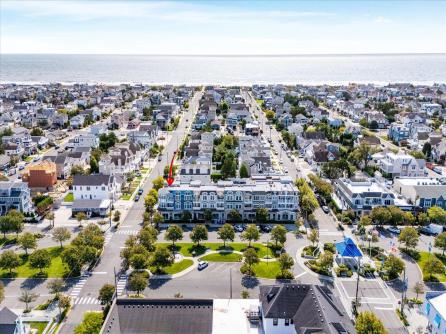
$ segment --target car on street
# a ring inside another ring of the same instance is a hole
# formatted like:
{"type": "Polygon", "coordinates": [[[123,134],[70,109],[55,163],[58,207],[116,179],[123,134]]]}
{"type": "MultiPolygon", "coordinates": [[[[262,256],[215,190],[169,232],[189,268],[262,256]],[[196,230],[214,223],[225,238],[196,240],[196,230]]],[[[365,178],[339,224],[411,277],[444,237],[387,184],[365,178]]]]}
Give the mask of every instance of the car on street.
{"type": "Polygon", "coordinates": [[[139,188],[138,193],[138,195],[142,195],[144,190],[142,189],[144,188],[139,188]]]}
{"type": "Polygon", "coordinates": [[[238,232],[243,232],[244,229],[242,225],[235,225],[234,228],[235,231],[238,232]]]}
{"type": "Polygon", "coordinates": [[[387,230],[391,233],[399,235],[401,232],[401,230],[399,228],[395,227],[389,227],[387,230]]]}
{"type": "Polygon", "coordinates": [[[139,201],[140,197],[141,196],[137,194],[134,199],[135,202],[139,201]]]}
{"type": "Polygon", "coordinates": [[[290,172],[289,171],[287,167],[286,168],[285,166],[284,171],[286,174],[290,172]]]}
{"type": "Polygon", "coordinates": [[[202,270],[206,268],[208,266],[208,262],[207,261],[199,260],[198,263],[198,270],[202,270]]]}
{"type": "Polygon", "coordinates": [[[270,232],[272,230],[272,226],[268,224],[269,225],[260,225],[261,232],[262,231],[267,233],[270,232]]]}
{"type": "Polygon", "coordinates": [[[324,213],[328,214],[330,211],[331,210],[327,207],[329,206],[322,206],[322,209],[324,213]]]}
{"type": "Polygon", "coordinates": [[[158,161],[162,161],[162,155],[159,155],[158,157],[158,161]]]}
{"type": "Polygon", "coordinates": [[[423,227],[418,231],[421,233],[426,235],[430,235],[435,236],[443,232],[443,226],[436,224],[430,224],[427,226],[423,227]]]}

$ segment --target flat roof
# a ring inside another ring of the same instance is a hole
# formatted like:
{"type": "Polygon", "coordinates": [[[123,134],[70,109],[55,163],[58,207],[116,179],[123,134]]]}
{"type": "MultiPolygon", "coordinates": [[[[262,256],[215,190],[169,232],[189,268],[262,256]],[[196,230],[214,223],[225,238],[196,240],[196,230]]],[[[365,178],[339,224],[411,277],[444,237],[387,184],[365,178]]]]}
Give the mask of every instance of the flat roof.
{"type": "Polygon", "coordinates": [[[212,333],[215,334],[226,334],[230,333],[245,334],[258,334],[263,333],[260,323],[256,325],[249,322],[245,312],[249,312],[253,308],[257,310],[260,304],[259,299],[214,299],[212,333]]]}
{"type": "Polygon", "coordinates": [[[446,319],[446,293],[442,293],[441,295],[434,297],[429,300],[432,306],[434,306],[436,310],[441,316],[444,319],[446,319]]]}

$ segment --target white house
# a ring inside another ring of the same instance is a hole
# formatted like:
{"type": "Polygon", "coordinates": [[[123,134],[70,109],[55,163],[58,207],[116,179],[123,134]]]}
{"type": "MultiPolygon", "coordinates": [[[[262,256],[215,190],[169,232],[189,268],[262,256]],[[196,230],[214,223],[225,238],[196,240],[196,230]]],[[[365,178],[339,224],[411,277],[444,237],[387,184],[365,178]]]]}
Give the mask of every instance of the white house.
{"type": "Polygon", "coordinates": [[[396,154],[389,151],[382,159],[377,162],[381,171],[382,172],[393,177],[416,177],[425,176],[425,159],[417,159],[410,155],[404,154],[396,154]]]}
{"type": "Polygon", "coordinates": [[[95,148],[99,147],[99,139],[96,135],[89,133],[81,133],[75,137],[71,140],[70,141],[71,146],[75,148],[78,147],[84,147],[95,148]]]}
{"type": "Polygon", "coordinates": [[[424,306],[425,315],[427,316],[428,320],[427,333],[434,334],[446,334],[446,293],[443,291],[439,291],[437,292],[427,292],[425,301],[424,306]]]}
{"type": "Polygon", "coordinates": [[[76,174],[78,175],[74,175],[73,182],[73,192],[74,200],[92,200],[115,199],[117,198],[118,188],[119,186],[114,176],[106,175],[102,174],[82,175],[76,174]]]}

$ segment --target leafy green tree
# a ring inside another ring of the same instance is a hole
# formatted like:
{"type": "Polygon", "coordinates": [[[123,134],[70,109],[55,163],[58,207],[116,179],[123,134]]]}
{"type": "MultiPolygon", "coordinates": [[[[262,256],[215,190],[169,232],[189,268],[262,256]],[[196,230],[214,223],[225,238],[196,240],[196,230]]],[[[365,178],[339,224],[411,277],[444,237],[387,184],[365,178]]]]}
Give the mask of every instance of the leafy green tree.
{"type": "Polygon", "coordinates": [[[51,280],[47,283],[47,287],[50,293],[55,295],[55,298],[58,299],[59,297],[60,292],[62,291],[64,287],[64,283],[63,279],[57,278],[52,280],[51,280]]]}
{"type": "Polygon", "coordinates": [[[242,163],[244,164],[241,164],[240,168],[239,173],[240,178],[248,178],[249,176],[248,168],[247,168],[246,164],[242,163]]]}
{"type": "Polygon", "coordinates": [[[430,221],[429,217],[427,213],[422,212],[417,215],[416,219],[420,225],[425,226],[429,224],[430,222],[430,221]]]}
{"type": "Polygon", "coordinates": [[[144,290],[147,286],[148,281],[147,274],[148,273],[134,273],[130,276],[129,283],[129,287],[132,291],[136,291],[138,296],[140,295],[140,292],[144,290]]]}
{"type": "Polygon", "coordinates": [[[31,136],[43,136],[45,135],[43,130],[41,128],[37,127],[36,127],[32,129],[30,133],[31,136]]]}
{"type": "Polygon", "coordinates": [[[184,210],[181,215],[181,219],[185,222],[190,222],[190,221],[192,218],[192,213],[190,211],[186,210],[184,210]]]}
{"type": "Polygon", "coordinates": [[[165,239],[169,241],[172,241],[172,245],[174,246],[176,241],[184,239],[183,238],[183,231],[180,226],[176,225],[171,225],[167,230],[165,235],[165,239]]]}
{"type": "Polygon", "coordinates": [[[39,269],[39,272],[42,273],[43,268],[48,268],[51,264],[51,257],[48,251],[44,249],[34,251],[30,256],[29,259],[30,267],[33,268],[39,269]]]}
{"type": "Polygon", "coordinates": [[[418,299],[419,294],[423,294],[425,291],[423,282],[416,282],[413,288],[413,290],[416,294],[416,299],[418,299]]]}
{"type": "Polygon", "coordinates": [[[29,311],[29,304],[33,302],[37,299],[38,295],[29,291],[30,290],[24,289],[22,291],[21,289],[21,294],[19,298],[20,301],[25,303],[25,311],[29,311]]]}
{"type": "Polygon", "coordinates": [[[238,211],[234,209],[231,209],[228,214],[228,221],[234,224],[239,223],[242,221],[242,217],[238,211]]]}
{"type": "Polygon", "coordinates": [[[164,180],[162,176],[160,176],[156,178],[152,181],[153,187],[154,189],[158,191],[159,189],[163,188],[164,184],[164,180]]]}
{"type": "Polygon", "coordinates": [[[51,227],[54,227],[55,223],[55,214],[52,212],[48,212],[45,216],[46,219],[50,221],[51,221],[51,227]]]}
{"type": "Polygon", "coordinates": [[[313,245],[319,241],[319,234],[317,230],[315,229],[311,229],[311,230],[308,236],[308,240],[313,244],[311,245],[315,246],[313,245]]]}
{"type": "Polygon", "coordinates": [[[157,225],[162,223],[164,220],[164,218],[162,214],[157,211],[153,214],[152,220],[153,224],[157,225]]]}
{"type": "Polygon", "coordinates": [[[430,256],[426,262],[424,264],[423,269],[428,275],[428,279],[432,279],[434,274],[439,274],[444,273],[445,269],[443,263],[435,256],[430,256]]]}
{"type": "Polygon", "coordinates": [[[158,247],[155,251],[152,256],[151,263],[151,265],[155,267],[157,272],[163,267],[170,266],[173,262],[173,255],[167,248],[163,247],[158,247]]]}
{"type": "Polygon", "coordinates": [[[68,228],[66,227],[58,227],[54,229],[52,235],[53,240],[60,242],[60,247],[63,248],[63,242],[70,239],[71,238],[71,234],[68,228]]]}
{"type": "Polygon", "coordinates": [[[77,214],[76,212],[75,218],[78,222],[80,227],[82,226],[82,222],[87,219],[87,217],[85,213],[83,212],[78,212],[77,214]]]}
{"type": "Polygon", "coordinates": [[[430,143],[428,142],[427,142],[423,145],[422,152],[425,156],[425,157],[429,159],[432,155],[432,147],[430,143]]]}
{"type": "Polygon", "coordinates": [[[10,224],[11,230],[11,231],[15,232],[17,236],[23,230],[24,226],[24,215],[20,212],[16,210],[10,210],[7,215],[10,224]]]}
{"type": "Polygon", "coordinates": [[[207,227],[201,224],[197,224],[190,233],[190,239],[195,243],[200,244],[200,241],[208,240],[208,232],[207,227]]]}
{"type": "Polygon", "coordinates": [[[220,172],[222,176],[223,179],[226,179],[230,177],[235,177],[236,175],[236,162],[234,154],[231,150],[229,153],[228,151],[223,159],[223,161],[220,172]]]}
{"type": "Polygon", "coordinates": [[[440,207],[436,206],[432,206],[434,207],[430,207],[427,212],[429,218],[432,223],[441,224],[443,225],[446,224],[446,211],[440,207]]]}
{"type": "Polygon", "coordinates": [[[134,270],[141,270],[147,268],[148,263],[148,259],[146,255],[137,253],[135,254],[133,254],[130,259],[130,264],[134,270]]]}
{"type": "Polygon", "coordinates": [[[355,327],[357,334],[386,334],[388,333],[385,328],[380,319],[373,313],[369,311],[365,311],[358,314],[356,318],[356,322],[355,327]]]}
{"type": "Polygon", "coordinates": [[[98,162],[95,157],[91,155],[90,158],[90,173],[99,173],[99,166],[98,162]]]}
{"type": "Polygon", "coordinates": [[[383,269],[388,272],[389,277],[394,278],[399,276],[404,269],[405,265],[403,261],[392,254],[387,257],[385,261],[384,260],[383,269]]]}
{"type": "Polygon", "coordinates": [[[294,264],[294,261],[292,257],[288,254],[287,253],[283,253],[279,256],[278,261],[282,276],[284,276],[284,274],[288,269],[289,271],[294,264]]]}
{"type": "Polygon", "coordinates": [[[261,224],[263,224],[267,222],[269,218],[269,214],[268,209],[264,208],[257,208],[256,211],[256,221],[261,224]]]}
{"type": "Polygon", "coordinates": [[[34,249],[37,247],[37,243],[36,238],[34,234],[29,232],[26,232],[19,236],[18,241],[18,242],[21,247],[21,248],[25,250],[25,254],[28,255],[28,250],[30,249],[34,249]]]}
{"type": "Polygon", "coordinates": [[[6,233],[9,233],[12,229],[10,220],[8,216],[1,216],[0,219],[0,232],[3,233],[3,238],[6,238],[6,233]]]}
{"type": "Polygon", "coordinates": [[[414,248],[416,247],[418,243],[419,237],[418,233],[416,229],[412,227],[404,227],[406,228],[402,229],[400,234],[398,237],[399,242],[405,245],[406,252],[409,248],[414,248]]]}
{"type": "Polygon", "coordinates": [[[97,312],[89,311],[91,312],[86,312],[84,313],[84,317],[82,321],[79,325],[77,325],[74,331],[74,334],[99,334],[102,327],[103,321],[103,316],[101,312],[97,312]]]}
{"type": "Polygon", "coordinates": [[[62,313],[62,309],[67,309],[70,307],[71,301],[71,300],[70,296],[60,294],[58,298],[58,304],[59,314],[59,318],[60,318],[62,313]]]}
{"type": "Polygon", "coordinates": [[[265,113],[266,118],[270,121],[272,121],[275,117],[275,115],[274,111],[270,110],[266,110],[265,113]]]}
{"type": "Polygon", "coordinates": [[[244,232],[242,232],[241,236],[242,240],[248,240],[249,244],[249,247],[251,247],[251,242],[259,240],[260,234],[258,228],[253,224],[249,224],[244,232]]]}
{"type": "Polygon", "coordinates": [[[275,225],[271,231],[271,238],[275,243],[276,248],[278,245],[278,243],[284,244],[286,241],[286,235],[287,231],[285,227],[282,225],[275,225]]]}
{"type": "Polygon", "coordinates": [[[148,251],[153,251],[155,248],[155,244],[157,240],[158,234],[158,230],[153,227],[149,226],[147,226],[139,231],[138,236],[138,237],[140,244],[144,246],[147,250],[148,251]]]}
{"type": "Polygon", "coordinates": [[[222,239],[224,242],[224,247],[226,247],[226,243],[228,240],[232,242],[234,241],[235,237],[235,232],[233,226],[229,224],[224,224],[223,226],[219,228],[217,234],[219,239],[222,239]]]}
{"type": "Polygon", "coordinates": [[[0,268],[4,269],[9,271],[9,274],[12,274],[12,270],[16,268],[20,265],[20,260],[19,256],[13,251],[11,250],[7,250],[0,254],[0,268]]]}
{"type": "Polygon", "coordinates": [[[102,305],[110,305],[113,300],[113,298],[115,291],[115,286],[112,284],[105,283],[100,289],[98,298],[102,305]]]}
{"type": "Polygon", "coordinates": [[[321,267],[326,269],[332,267],[333,261],[333,253],[329,251],[323,251],[325,252],[321,253],[318,259],[318,262],[321,267]]]}
{"type": "Polygon", "coordinates": [[[211,222],[213,217],[212,210],[206,208],[203,213],[203,217],[206,223],[210,223],[211,222]]]}
{"type": "Polygon", "coordinates": [[[243,254],[244,264],[248,266],[248,271],[251,275],[253,273],[252,270],[252,265],[259,263],[259,258],[256,252],[253,248],[249,248],[245,250],[243,254]]]}
{"type": "Polygon", "coordinates": [[[145,205],[147,212],[152,213],[154,209],[156,204],[157,204],[157,200],[153,195],[149,194],[147,194],[145,198],[145,205]]]}
{"type": "Polygon", "coordinates": [[[444,255],[446,248],[446,232],[443,232],[441,233],[435,237],[434,246],[441,249],[442,250],[442,254],[444,255]]]}
{"type": "Polygon", "coordinates": [[[385,207],[377,207],[373,208],[370,214],[370,217],[374,223],[374,224],[379,225],[386,225],[391,223],[392,217],[391,212],[385,207]]]}
{"type": "Polygon", "coordinates": [[[74,276],[79,274],[83,265],[85,262],[83,255],[79,247],[75,246],[67,246],[61,254],[62,261],[67,265],[72,275],[74,276]]]}

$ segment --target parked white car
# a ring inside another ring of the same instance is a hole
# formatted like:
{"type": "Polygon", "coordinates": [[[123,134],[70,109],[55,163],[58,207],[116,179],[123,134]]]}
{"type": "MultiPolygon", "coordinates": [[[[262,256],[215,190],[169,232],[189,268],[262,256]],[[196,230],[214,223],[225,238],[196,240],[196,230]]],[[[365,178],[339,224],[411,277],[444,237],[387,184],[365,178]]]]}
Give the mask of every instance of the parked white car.
{"type": "Polygon", "coordinates": [[[199,260],[198,265],[198,270],[202,270],[206,268],[208,266],[208,262],[206,261],[199,260]]]}

